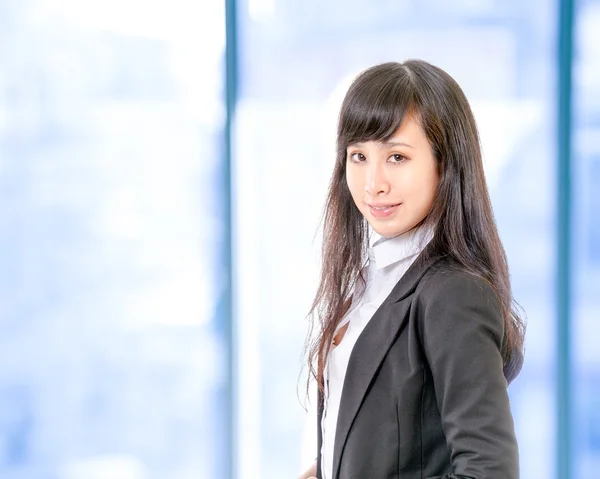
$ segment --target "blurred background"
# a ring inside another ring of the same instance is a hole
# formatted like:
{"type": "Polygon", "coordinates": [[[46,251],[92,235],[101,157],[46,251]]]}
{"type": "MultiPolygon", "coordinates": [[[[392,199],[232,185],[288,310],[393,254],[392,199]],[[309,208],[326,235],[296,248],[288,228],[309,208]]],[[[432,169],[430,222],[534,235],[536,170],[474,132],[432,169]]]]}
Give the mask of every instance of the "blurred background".
{"type": "Polygon", "coordinates": [[[351,80],[361,70],[376,63],[422,57],[454,75],[470,99],[481,130],[487,175],[499,228],[510,262],[514,293],[529,318],[525,367],[509,390],[520,445],[522,478],[596,479],[600,465],[600,0],[170,0],[0,0],[0,478],[5,479],[224,479],[295,478],[316,456],[316,425],[304,397],[303,346],[307,328],[306,315],[317,284],[320,216],[333,161],[337,109],[351,80]]]}

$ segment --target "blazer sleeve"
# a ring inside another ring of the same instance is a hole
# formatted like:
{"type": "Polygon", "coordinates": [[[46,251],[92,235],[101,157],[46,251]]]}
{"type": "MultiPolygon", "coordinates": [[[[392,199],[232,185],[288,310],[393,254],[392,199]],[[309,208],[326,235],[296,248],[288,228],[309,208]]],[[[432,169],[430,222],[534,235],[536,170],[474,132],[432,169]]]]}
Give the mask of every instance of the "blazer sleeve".
{"type": "Polygon", "coordinates": [[[517,479],[519,475],[518,451],[506,382],[503,372],[502,343],[504,336],[504,324],[499,301],[491,287],[483,280],[466,273],[452,273],[433,276],[423,296],[424,308],[420,327],[424,351],[432,374],[436,398],[455,474],[445,475],[439,479],[517,479]]]}

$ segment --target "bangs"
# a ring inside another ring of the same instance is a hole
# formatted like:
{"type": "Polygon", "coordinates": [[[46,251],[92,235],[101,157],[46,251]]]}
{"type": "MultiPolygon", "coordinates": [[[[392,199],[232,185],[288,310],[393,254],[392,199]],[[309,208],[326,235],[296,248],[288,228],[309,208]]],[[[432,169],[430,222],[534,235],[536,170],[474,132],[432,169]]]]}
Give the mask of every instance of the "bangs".
{"type": "Polygon", "coordinates": [[[376,141],[388,141],[400,127],[406,116],[415,113],[415,91],[411,83],[409,76],[403,66],[397,63],[387,63],[369,69],[360,74],[350,87],[341,108],[338,132],[338,141],[340,148],[357,142],[376,141]]]}

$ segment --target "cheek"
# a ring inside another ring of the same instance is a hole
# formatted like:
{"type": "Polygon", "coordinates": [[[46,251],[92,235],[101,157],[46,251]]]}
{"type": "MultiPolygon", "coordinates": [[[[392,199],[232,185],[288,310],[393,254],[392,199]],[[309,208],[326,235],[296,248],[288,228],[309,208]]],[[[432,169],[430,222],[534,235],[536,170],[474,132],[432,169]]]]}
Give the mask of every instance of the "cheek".
{"type": "Polygon", "coordinates": [[[438,176],[436,170],[432,169],[428,169],[423,175],[422,179],[423,178],[421,186],[429,195],[434,195],[438,185],[438,176]]]}
{"type": "Polygon", "coordinates": [[[362,190],[362,186],[360,177],[354,169],[351,168],[346,170],[346,183],[351,194],[354,200],[356,201],[359,194],[362,190]]]}
{"type": "Polygon", "coordinates": [[[428,210],[430,210],[435,200],[439,183],[439,177],[436,170],[432,170],[426,182],[423,186],[425,194],[424,200],[425,206],[428,210]]]}
{"type": "Polygon", "coordinates": [[[413,201],[425,208],[431,206],[435,198],[439,180],[436,168],[427,167],[429,168],[416,168],[408,174],[403,175],[397,179],[398,188],[407,192],[413,201]]]}

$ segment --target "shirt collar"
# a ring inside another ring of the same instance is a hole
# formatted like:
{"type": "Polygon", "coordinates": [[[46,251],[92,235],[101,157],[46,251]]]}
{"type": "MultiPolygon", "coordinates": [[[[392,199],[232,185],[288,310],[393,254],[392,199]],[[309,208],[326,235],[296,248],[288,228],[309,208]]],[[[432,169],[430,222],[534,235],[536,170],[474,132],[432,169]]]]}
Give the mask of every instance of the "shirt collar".
{"type": "Polygon", "coordinates": [[[433,228],[423,226],[395,237],[389,238],[381,237],[373,243],[369,250],[369,260],[375,262],[376,269],[381,269],[400,261],[419,254],[422,250],[433,237],[433,228]]]}

